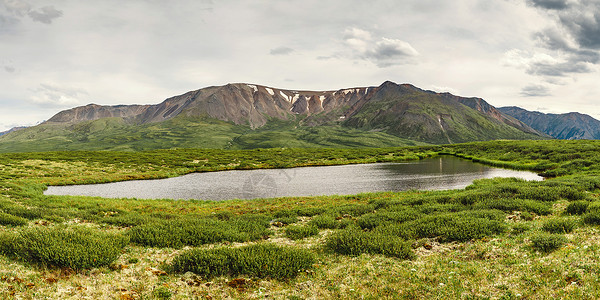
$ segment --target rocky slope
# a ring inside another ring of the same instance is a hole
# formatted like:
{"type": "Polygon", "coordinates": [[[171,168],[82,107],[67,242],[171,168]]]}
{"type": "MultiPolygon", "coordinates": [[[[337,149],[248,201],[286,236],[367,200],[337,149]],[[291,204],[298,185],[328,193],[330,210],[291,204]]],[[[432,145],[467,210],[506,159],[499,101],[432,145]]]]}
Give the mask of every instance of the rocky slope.
{"type": "Polygon", "coordinates": [[[512,116],[517,119],[537,130],[558,139],[600,139],[600,122],[589,115],[574,112],[563,114],[546,114],[535,111],[530,111],[517,107],[503,107],[498,109],[504,114],[512,116]]]}

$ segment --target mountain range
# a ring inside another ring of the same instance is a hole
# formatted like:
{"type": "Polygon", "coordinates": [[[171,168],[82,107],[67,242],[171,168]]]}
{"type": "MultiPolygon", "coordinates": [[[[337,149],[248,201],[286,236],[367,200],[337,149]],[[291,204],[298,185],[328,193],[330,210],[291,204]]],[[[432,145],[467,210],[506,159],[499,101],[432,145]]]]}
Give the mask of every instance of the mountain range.
{"type": "Polygon", "coordinates": [[[530,111],[517,107],[512,106],[499,108],[502,113],[512,116],[538,131],[549,135],[557,139],[600,139],[600,122],[589,115],[574,112],[562,114],[547,114],[535,111],[530,111]]]}
{"type": "Polygon", "coordinates": [[[22,151],[73,150],[136,150],[181,147],[229,148],[292,147],[376,147],[427,144],[438,144],[499,139],[544,139],[550,137],[522,121],[499,110],[480,98],[469,98],[423,90],[409,84],[398,84],[388,81],[378,86],[352,88],[328,91],[305,91],[281,89],[258,85],[238,83],[204,88],[169,98],[158,104],[150,105],[127,105],[107,106],[91,104],[62,111],[39,125],[16,131],[0,137],[0,152],[22,151]]]}

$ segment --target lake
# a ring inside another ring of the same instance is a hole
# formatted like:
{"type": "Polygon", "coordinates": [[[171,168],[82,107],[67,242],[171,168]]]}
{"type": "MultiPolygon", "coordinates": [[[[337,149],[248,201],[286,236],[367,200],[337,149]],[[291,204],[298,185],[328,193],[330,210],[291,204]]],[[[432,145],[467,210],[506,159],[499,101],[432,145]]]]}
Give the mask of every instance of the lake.
{"type": "Polygon", "coordinates": [[[108,198],[169,199],[194,199],[209,200],[248,199],[272,197],[330,195],[348,195],[366,192],[417,190],[436,190],[461,189],[471,184],[476,179],[500,177],[515,177],[527,180],[542,180],[543,178],[532,172],[495,168],[450,156],[398,163],[383,163],[277,169],[238,170],[189,174],[173,178],[150,180],[139,180],[100,184],[63,186],[49,186],[46,195],[65,195],[96,196],[108,198]]]}

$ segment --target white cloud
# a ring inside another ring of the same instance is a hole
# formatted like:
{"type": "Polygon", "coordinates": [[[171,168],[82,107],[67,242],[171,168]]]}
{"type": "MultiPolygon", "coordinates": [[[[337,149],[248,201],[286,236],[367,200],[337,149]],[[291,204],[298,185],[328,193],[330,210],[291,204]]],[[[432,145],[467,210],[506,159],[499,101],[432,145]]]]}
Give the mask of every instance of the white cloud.
{"type": "Polygon", "coordinates": [[[344,31],[343,39],[345,44],[355,51],[355,57],[371,61],[381,68],[402,64],[410,63],[414,62],[413,58],[419,55],[418,51],[412,47],[409,43],[402,40],[383,37],[377,39],[373,38],[371,32],[357,28],[349,28],[344,31]]]}
{"type": "Polygon", "coordinates": [[[69,107],[77,105],[82,103],[83,97],[87,95],[87,92],[79,89],[60,87],[54,85],[48,84],[41,84],[41,86],[31,91],[34,93],[30,100],[34,103],[41,106],[62,107],[69,107]]]}

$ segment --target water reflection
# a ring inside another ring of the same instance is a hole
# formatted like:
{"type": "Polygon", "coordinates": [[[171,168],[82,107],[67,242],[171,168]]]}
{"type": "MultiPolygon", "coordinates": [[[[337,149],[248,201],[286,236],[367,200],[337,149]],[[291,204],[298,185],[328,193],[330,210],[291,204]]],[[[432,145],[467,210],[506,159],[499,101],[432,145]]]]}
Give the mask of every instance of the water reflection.
{"type": "Polygon", "coordinates": [[[264,170],[244,170],[188,174],[181,177],[157,180],[129,181],[104,184],[72,186],[50,187],[45,193],[49,195],[75,195],[98,196],[110,198],[136,198],[157,199],[161,198],[219,200],[240,198],[247,199],[270,197],[327,195],[340,194],[344,195],[380,191],[398,191],[414,189],[425,190],[435,190],[464,188],[476,179],[499,177],[516,177],[528,180],[542,180],[535,173],[493,168],[452,157],[440,157],[413,162],[370,164],[264,170]]]}

